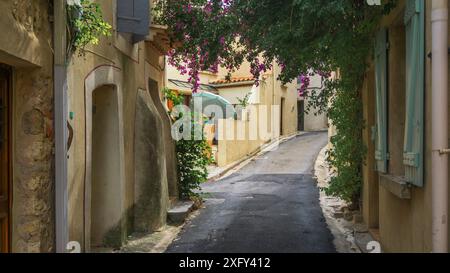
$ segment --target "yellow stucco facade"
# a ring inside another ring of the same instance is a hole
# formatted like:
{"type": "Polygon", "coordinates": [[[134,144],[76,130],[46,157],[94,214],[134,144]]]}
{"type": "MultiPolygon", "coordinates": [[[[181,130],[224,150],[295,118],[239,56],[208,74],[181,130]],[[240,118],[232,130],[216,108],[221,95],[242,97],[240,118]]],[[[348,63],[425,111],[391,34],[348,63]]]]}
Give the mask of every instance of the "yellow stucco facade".
{"type": "MultiPolygon", "coordinates": [[[[284,85],[277,79],[281,71],[279,66],[275,64],[273,69],[261,76],[260,84],[256,86],[250,71],[250,65],[247,61],[238,70],[232,73],[230,83],[224,80],[228,72],[225,68],[220,68],[218,73],[200,72],[200,82],[214,88],[216,93],[236,107],[246,95],[250,93],[249,105],[237,119],[222,119],[217,123],[218,137],[216,160],[218,166],[223,167],[240,160],[257,151],[261,146],[282,136],[287,136],[297,133],[297,101],[298,95],[296,82],[284,85]],[[238,128],[243,128],[240,133],[238,128]]],[[[189,96],[193,93],[189,88],[181,88],[173,84],[170,80],[175,80],[187,82],[188,76],[182,75],[173,67],[168,64],[166,79],[168,88],[189,96]]]]}
{"type": "MultiPolygon", "coordinates": [[[[388,58],[388,125],[387,131],[389,148],[388,174],[382,174],[375,171],[374,145],[371,129],[375,124],[375,72],[372,64],[367,71],[362,90],[362,96],[364,108],[363,114],[366,124],[363,134],[365,145],[369,148],[366,163],[363,167],[363,193],[362,191],[364,221],[374,234],[379,234],[383,250],[387,252],[432,252],[432,233],[431,188],[433,183],[431,169],[431,106],[431,58],[426,57],[425,68],[425,118],[424,183],[423,187],[412,186],[398,190],[398,183],[394,182],[406,174],[403,164],[403,148],[405,121],[405,70],[405,29],[403,22],[406,1],[399,1],[398,7],[382,20],[381,25],[388,28],[389,45],[388,58]]],[[[431,32],[431,1],[426,1],[426,28],[425,49],[427,55],[431,50],[432,45],[431,32]]]]}
{"type": "Polygon", "coordinates": [[[138,43],[132,43],[129,35],[117,31],[115,1],[98,0],[102,10],[104,20],[112,26],[112,36],[102,37],[98,45],[88,47],[84,56],[73,55],[69,62],[67,71],[68,97],[70,117],[69,124],[73,133],[68,153],[69,208],[69,240],[80,242],[85,251],[105,246],[117,247],[124,243],[128,235],[134,232],[150,232],[158,229],[165,225],[167,212],[171,201],[175,201],[178,195],[177,188],[174,147],[170,134],[170,121],[163,108],[161,100],[161,91],[165,85],[164,72],[165,67],[164,44],[158,37],[165,34],[163,28],[149,25],[150,33],[146,40],[138,43]],[[115,174],[108,180],[106,174],[115,174]],[[153,165],[146,166],[146,161],[153,165]]]}

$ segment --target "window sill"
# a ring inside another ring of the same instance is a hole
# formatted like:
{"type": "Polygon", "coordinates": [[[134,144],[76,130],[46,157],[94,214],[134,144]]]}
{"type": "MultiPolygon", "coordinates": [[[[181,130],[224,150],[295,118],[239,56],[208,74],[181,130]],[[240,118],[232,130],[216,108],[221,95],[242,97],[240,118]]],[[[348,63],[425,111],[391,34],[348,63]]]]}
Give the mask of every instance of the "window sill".
{"type": "Polygon", "coordinates": [[[411,190],[409,185],[403,177],[391,175],[384,174],[380,174],[380,185],[393,194],[399,198],[408,200],[411,199],[411,190]]]}

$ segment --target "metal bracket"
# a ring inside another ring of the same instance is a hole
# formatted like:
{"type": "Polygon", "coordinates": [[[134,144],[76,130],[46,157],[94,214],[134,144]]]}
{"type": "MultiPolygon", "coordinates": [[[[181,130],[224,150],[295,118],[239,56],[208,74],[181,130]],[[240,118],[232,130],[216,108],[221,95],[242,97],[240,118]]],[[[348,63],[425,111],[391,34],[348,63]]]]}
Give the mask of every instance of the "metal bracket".
{"type": "MultiPolygon", "coordinates": [[[[430,51],[427,55],[428,58],[432,59],[432,52],[430,51]]],[[[450,48],[448,48],[448,53],[450,56],[450,48]]]]}

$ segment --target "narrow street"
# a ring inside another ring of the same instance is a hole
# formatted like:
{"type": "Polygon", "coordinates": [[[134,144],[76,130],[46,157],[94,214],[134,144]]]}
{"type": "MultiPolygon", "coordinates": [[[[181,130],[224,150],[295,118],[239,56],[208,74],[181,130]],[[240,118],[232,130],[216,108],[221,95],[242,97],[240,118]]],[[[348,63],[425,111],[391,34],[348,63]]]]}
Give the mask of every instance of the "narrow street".
{"type": "Polygon", "coordinates": [[[203,190],[206,201],[205,207],[195,219],[188,223],[179,236],[169,247],[167,253],[247,253],[251,252],[264,253],[274,253],[335,252],[332,235],[327,226],[319,204],[319,191],[312,176],[314,162],[318,153],[327,144],[327,132],[318,132],[302,135],[280,145],[277,150],[264,154],[237,172],[221,180],[204,185],[203,190]]]}

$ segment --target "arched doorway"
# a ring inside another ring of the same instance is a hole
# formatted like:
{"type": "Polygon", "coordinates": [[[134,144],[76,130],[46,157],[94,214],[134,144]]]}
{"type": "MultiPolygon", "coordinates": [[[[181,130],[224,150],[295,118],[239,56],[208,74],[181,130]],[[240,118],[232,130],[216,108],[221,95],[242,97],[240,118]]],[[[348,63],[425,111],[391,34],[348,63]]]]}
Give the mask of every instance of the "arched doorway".
{"type": "Polygon", "coordinates": [[[90,230],[91,248],[107,246],[114,246],[120,243],[120,229],[122,205],[120,201],[121,197],[120,155],[119,148],[120,144],[119,137],[119,131],[118,98],[115,86],[111,85],[104,85],[94,90],[92,94],[92,158],[91,181],[91,223],[90,230]]]}
{"type": "Polygon", "coordinates": [[[85,92],[86,150],[84,194],[84,251],[89,252],[94,248],[99,246],[116,247],[120,246],[126,239],[125,178],[123,119],[122,88],[122,74],[120,68],[104,65],[92,71],[85,80],[85,92]],[[107,168],[112,172],[105,178],[101,175],[107,168]]]}

